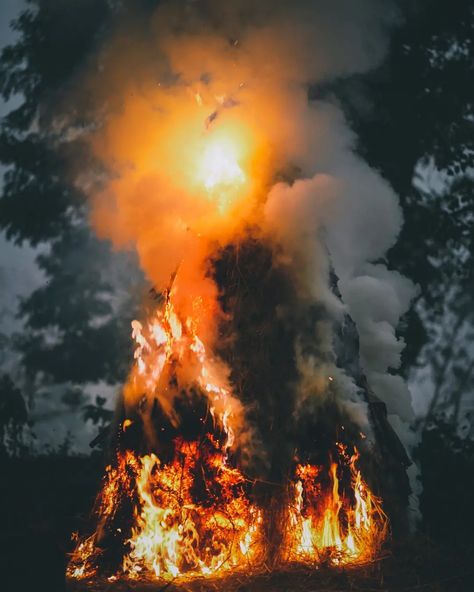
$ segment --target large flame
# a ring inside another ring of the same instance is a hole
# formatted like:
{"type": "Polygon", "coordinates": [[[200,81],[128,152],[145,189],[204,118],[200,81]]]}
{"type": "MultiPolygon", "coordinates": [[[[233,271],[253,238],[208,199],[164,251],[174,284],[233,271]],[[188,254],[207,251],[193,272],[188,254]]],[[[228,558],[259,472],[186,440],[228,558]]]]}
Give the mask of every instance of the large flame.
{"type": "MultiPolygon", "coordinates": [[[[96,505],[97,528],[94,534],[79,541],[67,569],[68,578],[89,580],[104,574],[111,579],[122,577],[133,579],[186,579],[205,576],[222,576],[231,569],[244,569],[256,572],[263,567],[266,554],[263,519],[264,513],[249,497],[249,483],[240,471],[229,466],[228,458],[210,435],[200,441],[186,442],[179,438],[175,443],[175,454],[172,462],[164,463],[153,453],[139,457],[130,451],[118,455],[115,465],[107,467],[103,488],[96,505]],[[104,556],[103,540],[120,539],[119,552],[122,558],[119,567],[111,570],[104,556]],[[123,507],[132,504],[132,521],[126,535],[121,531],[128,522],[123,507]]],[[[377,555],[387,536],[388,522],[378,498],[372,494],[356,465],[358,452],[349,457],[342,446],[337,461],[332,463],[328,471],[319,466],[297,464],[294,482],[290,483],[290,500],[287,508],[283,544],[279,554],[280,565],[290,563],[343,565],[371,560],[377,555]],[[337,474],[349,469],[350,479],[345,490],[337,474]]]]}
{"type": "MultiPolygon", "coordinates": [[[[174,425],[178,425],[179,420],[174,411],[173,405],[176,397],[180,397],[182,389],[197,387],[207,397],[210,413],[224,433],[223,449],[226,450],[232,447],[235,441],[235,432],[242,424],[242,405],[232,394],[227,375],[227,367],[216,357],[208,354],[204,338],[198,335],[200,324],[199,316],[203,313],[203,306],[199,301],[195,302],[188,316],[182,320],[175,308],[175,298],[178,282],[176,277],[172,287],[167,293],[163,309],[158,309],[145,326],[137,320],[132,321],[132,336],[136,342],[135,363],[124,391],[125,402],[131,410],[144,398],[150,401],[157,400],[174,425]]],[[[153,435],[149,431],[148,436],[153,442],[153,435]]]]}
{"type": "Polygon", "coordinates": [[[198,442],[175,441],[175,459],[166,465],[154,454],[138,457],[130,451],[119,455],[115,466],[108,466],[102,492],[99,498],[97,512],[99,524],[95,534],[79,543],[73,555],[67,571],[68,576],[76,579],[91,578],[100,573],[102,557],[101,539],[105,534],[121,539],[122,560],[118,570],[108,575],[113,578],[121,575],[131,579],[191,577],[218,574],[233,568],[250,567],[261,552],[261,511],[250,503],[246,495],[246,481],[240,472],[227,466],[226,458],[211,437],[198,442]],[[132,504],[132,526],[126,537],[121,536],[123,525],[120,520],[125,500],[132,504]]]}
{"type": "Polygon", "coordinates": [[[200,453],[203,448],[202,442],[180,443],[177,456],[183,458],[162,469],[159,459],[153,454],[141,458],[137,484],[140,505],[136,512],[136,522],[129,540],[131,551],[124,559],[123,570],[131,577],[142,576],[144,572],[155,576],[206,575],[249,564],[259,550],[258,537],[261,520],[260,511],[248,501],[244,493],[245,480],[240,472],[227,466],[225,457],[216,451],[207,460],[206,465],[202,465],[200,453]],[[193,491],[201,477],[198,473],[198,468],[203,471],[209,469],[208,480],[203,475],[201,484],[205,495],[201,505],[194,500],[193,491]]]}
{"type": "MultiPolygon", "coordinates": [[[[96,504],[97,527],[93,535],[79,539],[67,570],[69,578],[89,579],[105,574],[110,578],[150,579],[157,578],[168,579],[223,575],[230,569],[260,569],[264,563],[267,552],[264,518],[272,520],[252,498],[252,484],[233,463],[232,449],[240,423],[242,411],[233,395],[221,362],[208,352],[198,333],[200,306],[196,307],[194,315],[182,320],[175,307],[177,283],[173,284],[165,295],[163,304],[146,324],[133,320],[131,332],[136,343],[135,363],[126,388],[126,401],[136,415],[122,421],[121,432],[124,438],[136,423],[141,423],[148,441],[158,450],[160,442],[145,402],[157,399],[170,422],[178,428],[180,419],[174,412],[174,400],[182,387],[197,387],[204,396],[214,421],[213,434],[205,431],[198,440],[185,441],[181,436],[174,438],[165,458],[161,458],[153,452],[141,455],[127,448],[118,452],[115,463],[107,468],[103,487],[96,504]],[[107,556],[107,545],[115,549],[115,560],[107,556]]],[[[289,487],[290,493],[285,524],[274,526],[285,532],[279,561],[317,564],[325,561],[337,565],[358,562],[372,558],[379,550],[387,535],[387,521],[379,499],[373,495],[357,467],[359,454],[356,448],[351,456],[346,446],[338,443],[336,459],[326,467],[299,463],[289,487]]]]}
{"type": "Polygon", "coordinates": [[[135,363],[125,389],[125,401],[137,417],[123,420],[121,432],[124,436],[137,421],[141,424],[149,442],[159,446],[146,403],[157,399],[172,425],[178,426],[180,419],[174,411],[173,403],[182,388],[198,388],[206,398],[219,440],[209,433],[194,441],[186,441],[180,437],[173,439],[171,456],[166,462],[153,453],[140,456],[128,449],[118,453],[115,463],[107,468],[103,489],[97,500],[95,513],[98,524],[94,534],[79,541],[66,573],[73,578],[91,578],[105,570],[113,579],[119,575],[133,579],[205,576],[223,573],[232,568],[250,567],[262,553],[262,512],[248,498],[249,482],[239,470],[230,466],[229,453],[235,441],[235,430],[239,427],[241,408],[231,392],[222,363],[215,357],[208,355],[205,344],[198,335],[200,306],[196,306],[186,319],[181,319],[174,306],[178,284],[175,276],[172,287],[166,293],[164,303],[145,325],[136,320],[132,322],[132,335],[136,343],[135,363]],[[103,540],[119,539],[120,566],[104,568],[103,540]],[[124,525],[129,527],[125,536],[124,525]]]}
{"type": "Polygon", "coordinates": [[[346,447],[339,444],[338,460],[330,464],[329,471],[314,465],[297,464],[295,479],[290,488],[291,496],[289,511],[289,526],[286,536],[287,558],[291,561],[300,561],[313,563],[328,562],[337,565],[361,562],[375,557],[387,536],[388,524],[387,518],[381,507],[381,500],[374,496],[362,478],[356,462],[360,456],[356,448],[352,456],[348,456],[346,447]],[[349,482],[345,489],[338,475],[341,471],[349,475],[349,482]]]}

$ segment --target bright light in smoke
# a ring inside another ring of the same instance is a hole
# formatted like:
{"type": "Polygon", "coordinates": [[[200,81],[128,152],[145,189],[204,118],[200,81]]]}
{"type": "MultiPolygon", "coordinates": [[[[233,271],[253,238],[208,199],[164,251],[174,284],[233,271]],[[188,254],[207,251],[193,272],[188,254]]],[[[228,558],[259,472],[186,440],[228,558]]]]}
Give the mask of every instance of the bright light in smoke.
{"type": "Polygon", "coordinates": [[[230,145],[219,142],[208,147],[204,154],[202,164],[202,171],[205,187],[210,191],[220,185],[229,185],[240,184],[245,181],[245,176],[236,159],[233,153],[230,145]]]}
{"type": "Polygon", "coordinates": [[[234,199],[246,180],[246,176],[238,162],[237,149],[229,139],[217,139],[207,146],[199,163],[200,179],[210,196],[218,201],[220,212],[223,214],[229,204],[234,199]]]}

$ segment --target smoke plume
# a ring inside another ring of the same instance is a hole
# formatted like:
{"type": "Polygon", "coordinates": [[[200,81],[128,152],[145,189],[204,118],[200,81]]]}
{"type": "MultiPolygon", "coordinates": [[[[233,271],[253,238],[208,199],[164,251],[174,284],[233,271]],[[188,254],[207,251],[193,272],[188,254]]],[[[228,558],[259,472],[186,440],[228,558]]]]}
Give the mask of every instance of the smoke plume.
{"type": "MultiPolygon", "coordinates": [[[[320,413],[329,392],[360,429],[370,434],[368,411],[355,380],[340,363],[335,348],[335,331],[348,315],[357,325],[361,365],[371,390],[385,405],[401,438],[412,417],[410,395],[402,379],[393,373],[399,366],[403,344],[395,331],[414,294],[414,285],[384,264],[384,255],[396,240],[403,220],[398,199],[386,181],[355,154],[355,139],[335,99],[309,99],[309,89],[373,68],[383,59],[390,27],[397,17],[390,0],[234,1],[163,1],[152,11],[124,3],[106,41],[91,61],[81,87],[88,104],[106,106],[102,125],[91,132],[90,142],[110,173],[99,191],[91,195],[91,221],[99,236],[111,240],[117,249],[135,249],[145,273],[158,292],[173,291],[173,308],[180,318],[189,320],[207,351],[215,353],[213,369],[231,404],[235,432],[249,447],[252,400],[240,401],[231,356],[217,355],[239,341],[230,329],[224,344],[223,327],[233,313],[244,323],[245,315],[226,306],[226,295],[219,277],[219,259],[239,260],[239,248],[252,243],[264,245],[271,255],[255,251],[242,255],[249,265],[258,256],[266,260],[266,277],[279,293],[279,302],[267,304],[282,332],[275,339],[286,340],[281,353],[294,359],[286,381],[288,395],[278,417],[304,418],[309,412],[320,413]]],[[[136,405],[144,389],[127,384],[124,404],[136,405]]],[[[172,415],[173,402],[178,393],[161,393],[163,407],[172,415]]],[[[179,384],[193,383],[183,370],[179,384]]],[[[262,447],[272,448],[261,428],[262,447]]]]}

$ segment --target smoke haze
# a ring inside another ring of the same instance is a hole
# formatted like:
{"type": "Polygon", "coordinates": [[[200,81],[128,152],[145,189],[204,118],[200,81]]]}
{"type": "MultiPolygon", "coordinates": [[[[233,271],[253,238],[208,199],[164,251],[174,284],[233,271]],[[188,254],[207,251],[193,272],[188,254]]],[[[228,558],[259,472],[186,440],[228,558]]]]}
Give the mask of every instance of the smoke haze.
{"type": "MultiPolygon", "coordinates": [[[[303,332],[295,328],[294,352],[299,373],[295,407],[312,397],[323,397],[334,376],[337,395],[363,430],[367,430],[367,412],[350,377],[336,365],[333,349],[333,326],[348,314],[355,322],[359,334],[361,363],[372,390],[386,405],[394,427],[405,442],[409,441],[407,426],[413,418],[409,393],[403,380],[393,373],[399,366],[403,345],[395,330],[416,291],[410,281],[385,266],[384,255],[396,240],[403,221],[398,199],[386,181],[355,154],[356,140],[335,100],[308,99],[308,89],[373,68],[382,60],[396,12],[392,2],[365,0],[249,2],[242,0],[232,3],[189,1],[163,2],[153,11],[136,11],[126,2],[106,42],[90,59],[88,73],[81,79],[79,91],[86,110],[99,109],[105,123],[91,132],[90,142],[110,173],[99,191],[91,192],[91,222],[100,237],[111,239],[117,249],[135,249],[147,278],[160,291],[166,290],[172,277],[175,307],[182,319],[191,319],[208,352],[219,346],[219,324],[224,316],[219,302],[219,290],[209,270],[209,260],[227,244],[237,244],[251,235],[272,246],[275,266],[291,277],[297,294],[291,319],[303,319],[308,306],[323,305],[328,322],[315,324],[311,330],[320,353],[308,355],[302,346],[303,332]],[[341,298],[336,297],[329,277],[334,271],[341,298]],[[215,170],[216,154],[221,168],[215,170]]],[[[230,369],[220,364],[220,380],[227,385],[230,369]]],[[[138,391],[128,386],[127,397],[136,404],[138,391]]]]}

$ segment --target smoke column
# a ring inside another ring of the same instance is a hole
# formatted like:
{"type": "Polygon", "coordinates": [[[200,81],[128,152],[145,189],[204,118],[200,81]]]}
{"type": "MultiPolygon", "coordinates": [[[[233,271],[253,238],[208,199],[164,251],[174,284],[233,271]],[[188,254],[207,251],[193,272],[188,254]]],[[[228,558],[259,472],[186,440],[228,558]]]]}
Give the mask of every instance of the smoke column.
{"type": "MultiPolygon", "coordinates": [[[[288,301],[272,308],[282,324],[292,328],[285,334],[294,360],[289,411],[296,423],[307,413],[317,413],[328,391],[335,392],[339,404],[360,428],[370,435],[367,407],[350,375],[338,365],[334,349],[334,329],[348,314],[357,326],[362,369],[374,394],[386,404],[391,423],[405,444],[410,444],[409,425],[412,415],[409,391],[396,373],[404,343],[396,336],[396,327],[416,291],[411,282],[386,266],[382,258],[396,240],[403,220],[397,197],[385,180],[354,153],[356,140],[335,100],[309,99],[308,89],[375,67],[384,56],[389,30],[397,18],[392,2],[379,0],[249,1],[178,1],[161,2],[156,9],[137,10],[133,3],[124,3],[106,41],[91,59],[80,90],[87,105],[106,106],[102,125],[89,134],[94,151],[110,171],[100,190],[91,194],[91,223],[100,237],[110,239],[117,249],[136,249],[142,269],[158,291],[167,290],[172,277],[176,311],[184,318],[192,318],[208,352],[223,349],[221,328],[228,314],[213,264],[229,245],[240,245],[250,238],[270,248],[272,272],[286,278],[290,287],[288,301]],[[323,309],[322,320],[312,322],[308,310],[323,309]],[[336,295],[330,279],[336,277],[336,295]]],[[[232,368],[223,358],[214,368],[228,391],[238,445],[251,448],[252,430],[239,396],[233,393],[232,368]]],[[[129,384],[125,389],[125,405],[136,405],[139,392],[129,384]]],[[[263,437],[259,445],[270,450],[272,444],[263,437]]],[[[173,398],[163,405],[172,410],[173,398]]]]}

